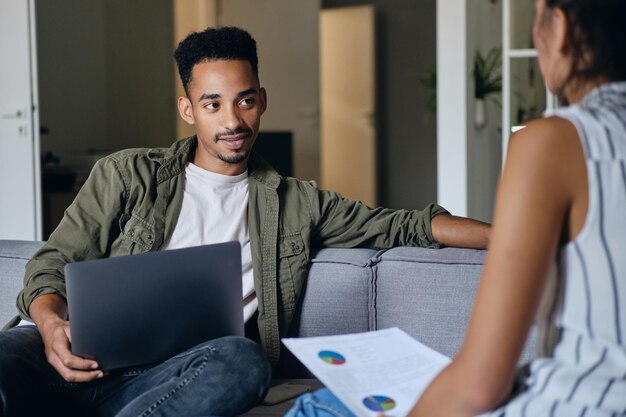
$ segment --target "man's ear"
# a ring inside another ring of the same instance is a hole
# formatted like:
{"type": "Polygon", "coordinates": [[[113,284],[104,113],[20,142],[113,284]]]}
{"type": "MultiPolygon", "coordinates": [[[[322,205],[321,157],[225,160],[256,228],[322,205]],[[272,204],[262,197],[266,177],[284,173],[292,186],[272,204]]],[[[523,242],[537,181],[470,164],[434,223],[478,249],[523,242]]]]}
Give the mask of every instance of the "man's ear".
{"type": "Polygon", "coordinates": [[[267,108],[267,94],[265,88],[260,88],[259,93],[261,108],[261,114],[263,114],[267,108]]]}
{"type": "Polygon", "coordinates": [[[180,96],[177,103],[179,113],[184,121],[191,125],[195,125],[195,120],[193,115],[193,111],[191,101],[186,97],[180,96]]]}

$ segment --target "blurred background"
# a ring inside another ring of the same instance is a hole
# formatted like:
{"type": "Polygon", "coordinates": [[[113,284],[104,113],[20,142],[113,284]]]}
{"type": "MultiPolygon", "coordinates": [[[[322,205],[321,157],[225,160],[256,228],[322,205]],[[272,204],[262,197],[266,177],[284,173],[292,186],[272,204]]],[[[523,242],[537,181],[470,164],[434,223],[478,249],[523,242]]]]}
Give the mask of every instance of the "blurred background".
{"type": "Polygon", "coordinates": [[[540,114],[549,103],[537,66],[531,38],[533,0],[152,0],[4,0],[0,11],[2,64],[0,68],[0,200],[0,238],[47,239],[97,159],[122,148],[169,146],[173,141],[194,134],[177,114],[176,98],[183,93],[172,56],[173,49],[188,33],[212,26],[236,25],[248,30],[258,42],[260,82],[268,91],[268,110],[263,117],[257,149],[283,174],[316,181],[321,187],[335,190],[373,206],[416,209],[437,201],[458,214],[491,221],[494,194],[510,128],[540,114]]]}

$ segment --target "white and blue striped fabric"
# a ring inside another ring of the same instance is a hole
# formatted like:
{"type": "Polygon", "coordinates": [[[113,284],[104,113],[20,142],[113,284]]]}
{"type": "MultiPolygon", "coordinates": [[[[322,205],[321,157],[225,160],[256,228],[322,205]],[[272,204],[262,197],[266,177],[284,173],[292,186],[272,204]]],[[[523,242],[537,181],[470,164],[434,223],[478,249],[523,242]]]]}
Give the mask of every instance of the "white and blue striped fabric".
{"type": "Polygon", "coordinates": [[[497,417],[612,417],[626,415],[626,122],[626,82],[605,84],[589,93],[582,101],[572,106],[554,110],[547,115],[565,118],[574,124],[584,147],[589,187],[589,206],[585,224],[579,236],[562,248],[559,257],[559,276],[562,300],[554,322],[561,332],[561,337],[551,357],[535,359],[531,365],[531,374],[527,382],[527,389],[501,408],[486,415],[497,417]]]}

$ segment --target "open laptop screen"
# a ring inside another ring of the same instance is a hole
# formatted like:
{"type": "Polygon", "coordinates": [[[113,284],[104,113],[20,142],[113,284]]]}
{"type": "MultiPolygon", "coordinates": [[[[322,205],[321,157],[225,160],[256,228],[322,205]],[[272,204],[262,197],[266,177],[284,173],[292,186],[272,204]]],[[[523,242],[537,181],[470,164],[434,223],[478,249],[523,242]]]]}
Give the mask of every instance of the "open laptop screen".
{"type": "Polygon", "coordinates": [[[65,267],[72,348],[72,352],[79,356],[96,360],[104,370],[135,366],[162,361],[200,343],[223,336],[244,334],[241,267],[241,248],[238,241],[187,248],[72,263],[65,267]]]}

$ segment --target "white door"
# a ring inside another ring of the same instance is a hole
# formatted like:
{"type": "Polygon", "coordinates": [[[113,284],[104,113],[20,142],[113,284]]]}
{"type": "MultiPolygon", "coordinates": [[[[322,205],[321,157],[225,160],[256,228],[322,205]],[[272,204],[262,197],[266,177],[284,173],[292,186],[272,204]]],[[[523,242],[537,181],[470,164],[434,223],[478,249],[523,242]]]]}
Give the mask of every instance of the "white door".
{"type": "Polygon", "coordinates": [[[0,204],[0,239],[15,239],[32,240],[41,238],[39,144],[37,104],[35,48],[34,33],[34,0],[0,0],[0,204]]]}
{"type": "Polygon", "coordinates": [[[339,192],[347,198],[359,200],[372,207],[377,206],[376,131],[375,124],[375,15],[373,6],[366,5],[322,10],[320,17],[320,66],[321,140],[320,146],[321,162],[321,184],[323,188],[339,192]]]}

